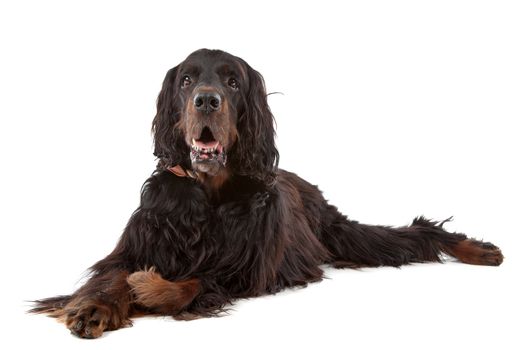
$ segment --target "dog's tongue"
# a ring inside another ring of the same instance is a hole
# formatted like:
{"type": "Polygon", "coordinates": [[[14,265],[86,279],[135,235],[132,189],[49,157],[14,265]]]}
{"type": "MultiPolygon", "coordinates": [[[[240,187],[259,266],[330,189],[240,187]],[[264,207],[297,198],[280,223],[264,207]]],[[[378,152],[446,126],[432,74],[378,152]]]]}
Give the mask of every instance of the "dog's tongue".
{"type": "Polygon", "coordinates": [[[202,149],[203,148],[215,148],[219,145],[219,141],[214,140],[214,141],[205,142],[197,140],[193,140],[195,146],[196,146],[202,149]]]}

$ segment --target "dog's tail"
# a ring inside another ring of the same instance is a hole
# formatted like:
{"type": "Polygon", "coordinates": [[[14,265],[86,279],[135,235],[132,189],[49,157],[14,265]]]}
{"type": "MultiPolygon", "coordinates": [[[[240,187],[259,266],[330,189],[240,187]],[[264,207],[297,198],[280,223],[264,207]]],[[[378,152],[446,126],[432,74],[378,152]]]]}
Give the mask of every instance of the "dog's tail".
{"type": "Polygon", "coordinates": [[[39,300],[32,301],[33,307],[27,312],[29,313],[42,314],[46,314],[51,317],[60,317],[65,306],[71,301],[72,297],[71,295],[63,295],[61,296],[52,297],[39,300]]]}

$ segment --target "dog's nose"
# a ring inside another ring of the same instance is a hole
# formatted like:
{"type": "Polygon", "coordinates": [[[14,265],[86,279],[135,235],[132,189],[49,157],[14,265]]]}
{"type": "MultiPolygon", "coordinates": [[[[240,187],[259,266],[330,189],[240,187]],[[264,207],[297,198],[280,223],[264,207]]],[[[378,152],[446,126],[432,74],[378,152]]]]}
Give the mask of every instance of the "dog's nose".
{"type": "Polygon", "coordinates": [[[202,111],[208,113],[219,110],[221,105],[221,98],[219,94],[215,92],[200,92],[195,95],[193,102],[197,110],[202,111]]]}

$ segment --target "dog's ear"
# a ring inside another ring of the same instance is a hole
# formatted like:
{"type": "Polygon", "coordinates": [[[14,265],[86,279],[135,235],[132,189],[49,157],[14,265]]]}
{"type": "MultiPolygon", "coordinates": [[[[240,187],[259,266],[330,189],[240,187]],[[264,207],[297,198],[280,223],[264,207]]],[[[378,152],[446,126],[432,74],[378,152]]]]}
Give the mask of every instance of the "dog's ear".
{"type": "Polygon", "coordinates": [[[185,168],[191,168],[189,155],[190,151],[189,147],[184,140],[184,135],[178,127],[181,116],[181,108],[178,104],[177,94],[179,87],[177,79],[178,65],[168,71],[162,85],[157,101],[157,111],[152,124],[152,131],[154,139],[154,155],[159,158],[159,162],[158,167],[167,167],[180,164],[185,168]]]}
{"type": "Polygon", "coordinates": [[[248,81],[248,86],[243,88],[243,102],[239,112],[239,117],[237,123],[238,138],[229,155],[228,153],[229,160],[237,173],[255,178],[267,184],[272,184],[275,180],[276,171],[279,159],[279,155],[275,145],[275,140],[274,119],[267,102],[267,96],[263,76],[244,62],[247,69],[248,81]]]}

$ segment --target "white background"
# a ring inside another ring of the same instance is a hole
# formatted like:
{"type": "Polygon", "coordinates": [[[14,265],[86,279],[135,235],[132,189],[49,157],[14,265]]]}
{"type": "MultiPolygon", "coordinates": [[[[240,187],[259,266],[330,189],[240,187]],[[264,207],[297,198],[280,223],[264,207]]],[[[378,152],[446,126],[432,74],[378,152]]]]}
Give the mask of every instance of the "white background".
{"type": "Polygon", "coordinates": [[[439,1],[250,2],[202,1],[141,2],[2,1],[0,7],[0,44],[1,262],[2,270],[0,348],[157,348],[272,349],[289,348],[348,349],[523,349],[523,314],[524,184],[525,10],[521,1],[439,1]],[[302,289],[236,303],[228,317],[180,323],[163,318],[139,319],[132,328],[112,332],[95,341],[77,340],[61,325],[46,317],[25,315],[26,300],[73,292],[86,268],[111,251],[132,211],[138,204],[140,186],[154,168],[150,125],[164,73],[194,50],[202,47],[223,49],[243,58],[264,75],[269,92],[283,92],[268,97],[277,121],[281,166],[320,186],[329,200],[352,218],[366,223],[402,225],[421,213],[440,220],[454,214],[456,220],[445,227],[493,242],[501,247],[507,259],[500,268],[470,266],[456,263],[416,265],[399,269],[325,270],[329,279],[302,289]]]}

